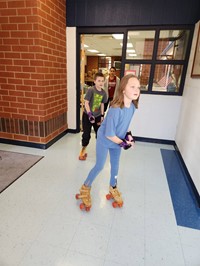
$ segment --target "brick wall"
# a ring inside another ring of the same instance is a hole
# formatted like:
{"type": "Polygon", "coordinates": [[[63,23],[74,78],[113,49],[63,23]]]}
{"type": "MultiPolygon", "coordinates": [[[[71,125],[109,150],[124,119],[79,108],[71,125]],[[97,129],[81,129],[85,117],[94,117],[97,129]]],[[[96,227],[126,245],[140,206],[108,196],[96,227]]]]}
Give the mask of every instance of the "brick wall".
{"type": "Polygon", "coordinates": [[[0,10],[0,138],[36,143],[47,143],[59,135],[67,129],[67,112],[66,69],[66,15],[65,0],[34,0],[14,1],[9,0],[5,1],[1,1],[0,10]]]}

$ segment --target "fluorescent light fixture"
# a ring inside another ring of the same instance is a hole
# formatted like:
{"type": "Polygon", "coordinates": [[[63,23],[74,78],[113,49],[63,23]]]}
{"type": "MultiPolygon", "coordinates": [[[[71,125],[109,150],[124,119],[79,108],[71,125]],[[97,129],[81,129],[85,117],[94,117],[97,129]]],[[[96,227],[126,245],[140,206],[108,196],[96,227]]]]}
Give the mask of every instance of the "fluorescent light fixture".
{"type": "Polygon", "coordinates": [[[133,49],[127,49],[127,53],[135,53],[135,50],[133,49]]]}
{"type": "Polygon", "coordinates": [[[85,48],[90,47],[88,45],[84,44],[84,46],[85,48]]]}
{"type": "Polygon", "coordinates": [[[101,53],[103,54],[100,53],[96,55],[101,56],[106,56],[106,54],[101,53]]]}
{"type": "Polygon", "coordinates": [[[118,40],[122,40],[124,36],[124,34],[112,34],[113,37],[118,40]]]}
{"type": "Polygon", "coordinates": [[[130,57],[136,57],[138,55],[134,53],[135,54],[129,54],[130,57]]]}
{"type": "MultiPolygon", "coordinates": [[[[132,48],[133,46],[133,44],[131,43],[127,43],[127,48],[132,48]]],[[[120,43],[121,46],[124,46],[122,45],[124,44],[120,43]]]]}
{"type": "Polygon", "coordinates": [[[131,43],[127,43],[127,48],[132,48],[133,46],[133,44],[131,43]]]}
{"type": "Polygon", "coordinates": [[[90,49],[86,50],[92,53],[99,53],[99,51],[92,49],[90,49]]]}

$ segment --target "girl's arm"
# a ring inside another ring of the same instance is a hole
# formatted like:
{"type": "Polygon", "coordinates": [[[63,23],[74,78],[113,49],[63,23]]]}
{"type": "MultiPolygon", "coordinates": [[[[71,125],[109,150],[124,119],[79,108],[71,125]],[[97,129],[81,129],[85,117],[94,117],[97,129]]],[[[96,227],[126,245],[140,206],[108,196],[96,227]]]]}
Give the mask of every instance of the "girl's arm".
{"type": "Polygon", "coordinates": [[[101,103],[101,115],[104,116],[104,103],[101,103]]]}
{"type": "MultiPolygon", "coordinates": [[[[116,136],[112,136],[112,137],[107,136],[108,139],[117,144],[120,144],[124,141],[116,136]]],[[[126,141],[126,143],[132,146],[134,145],[134,142],[130,141],[126,141]]]]}
{"type": "Polygon", "coordinates": [[[122,140],[116,136],[112,136],[112,137],[107,136],[108,139],[117,144],[119,144],[123,142],[123,140],[122,140]]]}

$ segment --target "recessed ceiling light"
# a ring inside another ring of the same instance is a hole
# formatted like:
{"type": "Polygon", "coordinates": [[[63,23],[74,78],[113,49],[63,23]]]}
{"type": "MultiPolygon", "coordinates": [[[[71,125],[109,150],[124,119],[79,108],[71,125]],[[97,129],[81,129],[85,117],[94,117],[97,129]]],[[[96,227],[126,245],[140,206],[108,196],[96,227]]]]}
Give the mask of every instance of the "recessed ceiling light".
{"type": "Polygon", "coordinates": [[[84,44],[84,46],[85,48],[90,47],[88,45],[84,44]]]}
{"type": "MultiPolygon", "coordinates": [[[[127,43],[127,48],[132,48],[133,46],[133,44],[131,43],[127,43]]],[[[120,43],[121,46],[124,46],[122,45],[124,44],[120,43]]]]}
{"type": "Polygon", "coordinates": [[[99,51],[91,49],[86,50],[92,53],[99,53],[99,51]]]}
{"type": "Polygon", "coordinates": [[[129,49],[128,48],[127,53],[135,53],[135,50],[133,49],[129,49]]]}
{"type": "Polygon", "coordinates": [[[112,34],[113,37],[118,40],[122,40],[124,36],[123,34],[112,34]]]}
{"type": "Polygon", "coordinates": [[[102,54],[104,53],[100,54],[96,54],[99,56],[106,56],[106,54],[102,54]]]}
{"type": "Polygon", "coordinates": [[[136,57],[138,55],[134,53],[135,54],[129,54],[130,57],[136,57]]]}

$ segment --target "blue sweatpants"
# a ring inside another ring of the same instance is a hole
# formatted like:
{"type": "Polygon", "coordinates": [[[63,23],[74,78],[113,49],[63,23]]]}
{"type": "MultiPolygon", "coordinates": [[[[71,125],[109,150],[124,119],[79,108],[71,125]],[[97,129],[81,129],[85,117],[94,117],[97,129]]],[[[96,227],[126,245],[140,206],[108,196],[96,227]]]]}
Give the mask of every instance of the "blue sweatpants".
{"type": "Polygon", "coordinates": [[[105,164],[108,152],[109,150],[110,158],[111,171],[110,174],[110,186],[114,186],[113,187],[117,185],[117,178],[119,167],[119,161],[121,152],[121,148],[108,148],[102,145],[100,141],[99,142],[97,138],[96,145],[96,163],[89,173],[87,178],[84,183],[85,185],[90,187],[97,176],[101,171],[103,168],[105,164]]]}

